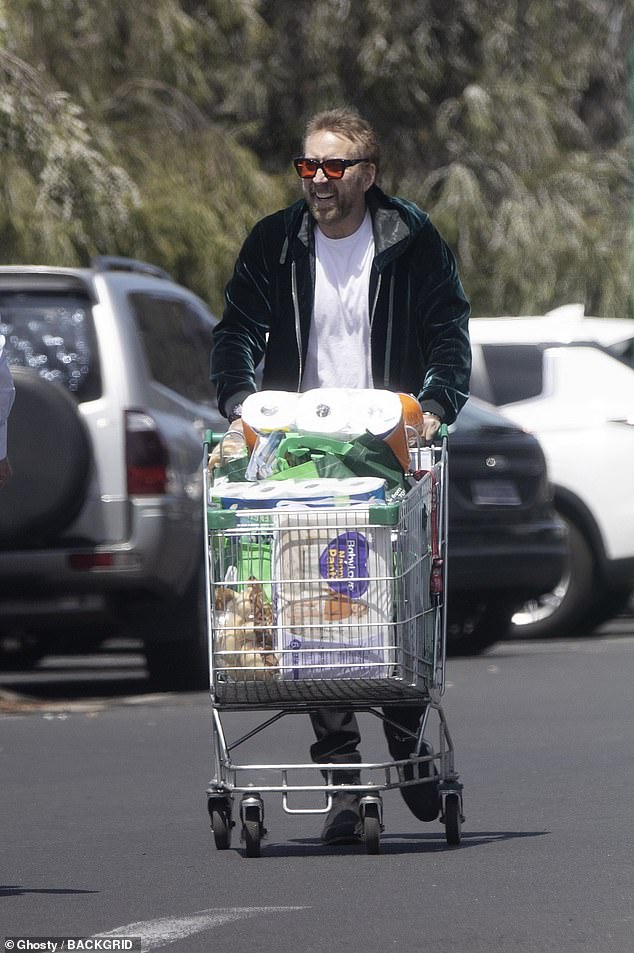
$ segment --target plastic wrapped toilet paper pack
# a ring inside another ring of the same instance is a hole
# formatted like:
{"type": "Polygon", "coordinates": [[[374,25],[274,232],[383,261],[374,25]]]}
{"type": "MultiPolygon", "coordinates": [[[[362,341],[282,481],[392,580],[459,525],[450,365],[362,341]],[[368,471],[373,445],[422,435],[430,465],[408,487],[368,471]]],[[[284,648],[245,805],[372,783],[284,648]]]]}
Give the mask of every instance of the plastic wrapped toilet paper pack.
{"type": "Polygon", "coordinates": [[[311,511],[298,517],[291,513],[278,513],[279,532],[275,536],[271,562],[275,627],[275,649],[282,679],[381,678],[390,676],[394,662],[393,575],[391,534],[389,527],[371,527],[367,509],[361,507],[353,512],[346,511],[345,527],[337,525],[328,512],[311,511]]]}
{"type": "Polygon", "coordinates": [[[325,478],[301,480],[296,479],[278,480],[262,480],[255,482],[219,482],[211,488],[210,503],[225,509],[260,508],[274,508],[350,506],[386,503],[386,485],[383,479],[371,477],[337,479],[325,478]]]}

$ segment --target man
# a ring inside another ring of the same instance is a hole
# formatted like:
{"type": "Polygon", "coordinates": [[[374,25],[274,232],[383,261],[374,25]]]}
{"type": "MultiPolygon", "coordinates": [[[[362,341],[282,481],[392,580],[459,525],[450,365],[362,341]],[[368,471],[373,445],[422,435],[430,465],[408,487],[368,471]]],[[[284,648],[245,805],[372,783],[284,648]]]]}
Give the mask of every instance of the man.
{"type": "MultiPolygon", "coordinates": [[[[230,429],[241,430],[241,402],[255,390],[254,370],[264,358],[263,388],[298,392],[317,387],[353,386],[383,388],[417,395],[424,414],[424,438],[431,439],[442,422],[451,423],[467,399],[471,364],[468,324],[469,306],[458,277],[454,257],[424,212],[405,200],[387,196],[376,185],[381,153],[373,128],[353,110],[344,108],[320,113],[306,124],[303,155],[293,161],[303,187],[303,199],[257,223],[244,243],[226,290],[226,308],[216,331],[212,367],[220,411],[229,419],[230,429]]],[[[359,763],[359,729],[354,712],[328,709],[310,715],[317,739],[310,752],[317,763],[359,763]]],[[[358,836],[359,808],[355,793],[336,793],[321,836],[325,844],[346,842],[358,836]]],[[[384,726],[390,752],[396,761],[412,754],[413,738],[423,712],[420,708],[386,709],[384,726]]],[[[438,785],[429,783],[401,789],[407,804],[419,819],[431,820],[439,815],[438,785]]],[[[333,783],[358,783],[358,773],[334,772],[333,783]]]]}
{"type": "Polygon", "coordinates": [[[7,454],[7,420],[14,400],[15,390],[10,372],[7,364],[6,355],[4,350],[5,340],[4,336],[0,335],[0,489],[4,487],[9,480],[12,474],[10,463],[7,454]]]}

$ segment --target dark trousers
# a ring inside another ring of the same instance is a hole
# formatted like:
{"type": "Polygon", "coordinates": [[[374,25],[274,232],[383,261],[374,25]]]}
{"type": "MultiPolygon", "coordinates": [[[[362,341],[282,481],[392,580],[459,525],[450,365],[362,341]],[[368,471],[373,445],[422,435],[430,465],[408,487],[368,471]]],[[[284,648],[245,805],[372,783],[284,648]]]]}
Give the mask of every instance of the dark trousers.
{"type": "MultiPolygon", "coordinates": [[[[317,740],[310,748],[311,759],[317,763],[359,763],[362,759],[358,747],[361,741],[359,728],[355,712],[348,709],[320,709],[311,713],[310,717],[317,740]]],[[[384,731],[391,756],[396,760],[405,759],[414,750],[415,740],[412,735],[417,733],[421,718],[426,710],[426,706],[391,706],[383,708],[383,715],[396,725],[383,721],[384,731]]],[[[342,772],[342,776],[334,779],[336,783],[354,782],[350,773],[342,772]]]]}

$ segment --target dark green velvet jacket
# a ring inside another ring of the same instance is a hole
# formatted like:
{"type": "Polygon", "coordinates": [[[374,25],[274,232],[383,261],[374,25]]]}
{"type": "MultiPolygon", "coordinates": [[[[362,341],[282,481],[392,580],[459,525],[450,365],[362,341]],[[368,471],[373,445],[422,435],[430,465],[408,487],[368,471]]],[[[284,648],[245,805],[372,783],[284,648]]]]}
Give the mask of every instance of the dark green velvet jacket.
{"type": "MultiPolygon", "coordinates": [[[[467,399],[471,365],[471,353],[468,332],[469,305],[458,276],[454,257],[426,214],[410,202],[386,195],[374,185],[366,195],[373,222],[375,252],[369,292],[373,386],[416,395],[425,409],[438,413],[445,422],[451,423],[467,399]]],[[[224,415],[256,388],[255,369],[264,357],[262,389],[300,391],[307,350],[314,296],[314,222],[304,200],[259,221],[246,239],[225,292],[226,308],[215,330],[211,374],[216,387],[219,408],[224,415]]]]}

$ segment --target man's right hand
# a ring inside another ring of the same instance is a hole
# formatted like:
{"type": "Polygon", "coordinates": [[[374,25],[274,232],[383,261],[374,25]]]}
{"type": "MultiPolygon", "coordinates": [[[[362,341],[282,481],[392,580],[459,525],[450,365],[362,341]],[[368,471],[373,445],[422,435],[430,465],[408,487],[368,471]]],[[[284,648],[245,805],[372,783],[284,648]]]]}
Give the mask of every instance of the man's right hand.
{"type": "Polygon", "coordinates": [[[10,479],[12,475],[12,469],[8,457],[6,457],[0,460],[0,490],[7,484],[10,479]]]}
{"type": "Polygon", "coordinates": [[[214,448],[209,457],[209,469],[212,474],[214,468],[224,461],[240,455],[245,451],[245,438],[242,423],[242,419],[238,418],[229,425],[226,434],[223,438],[214,448]]]}

